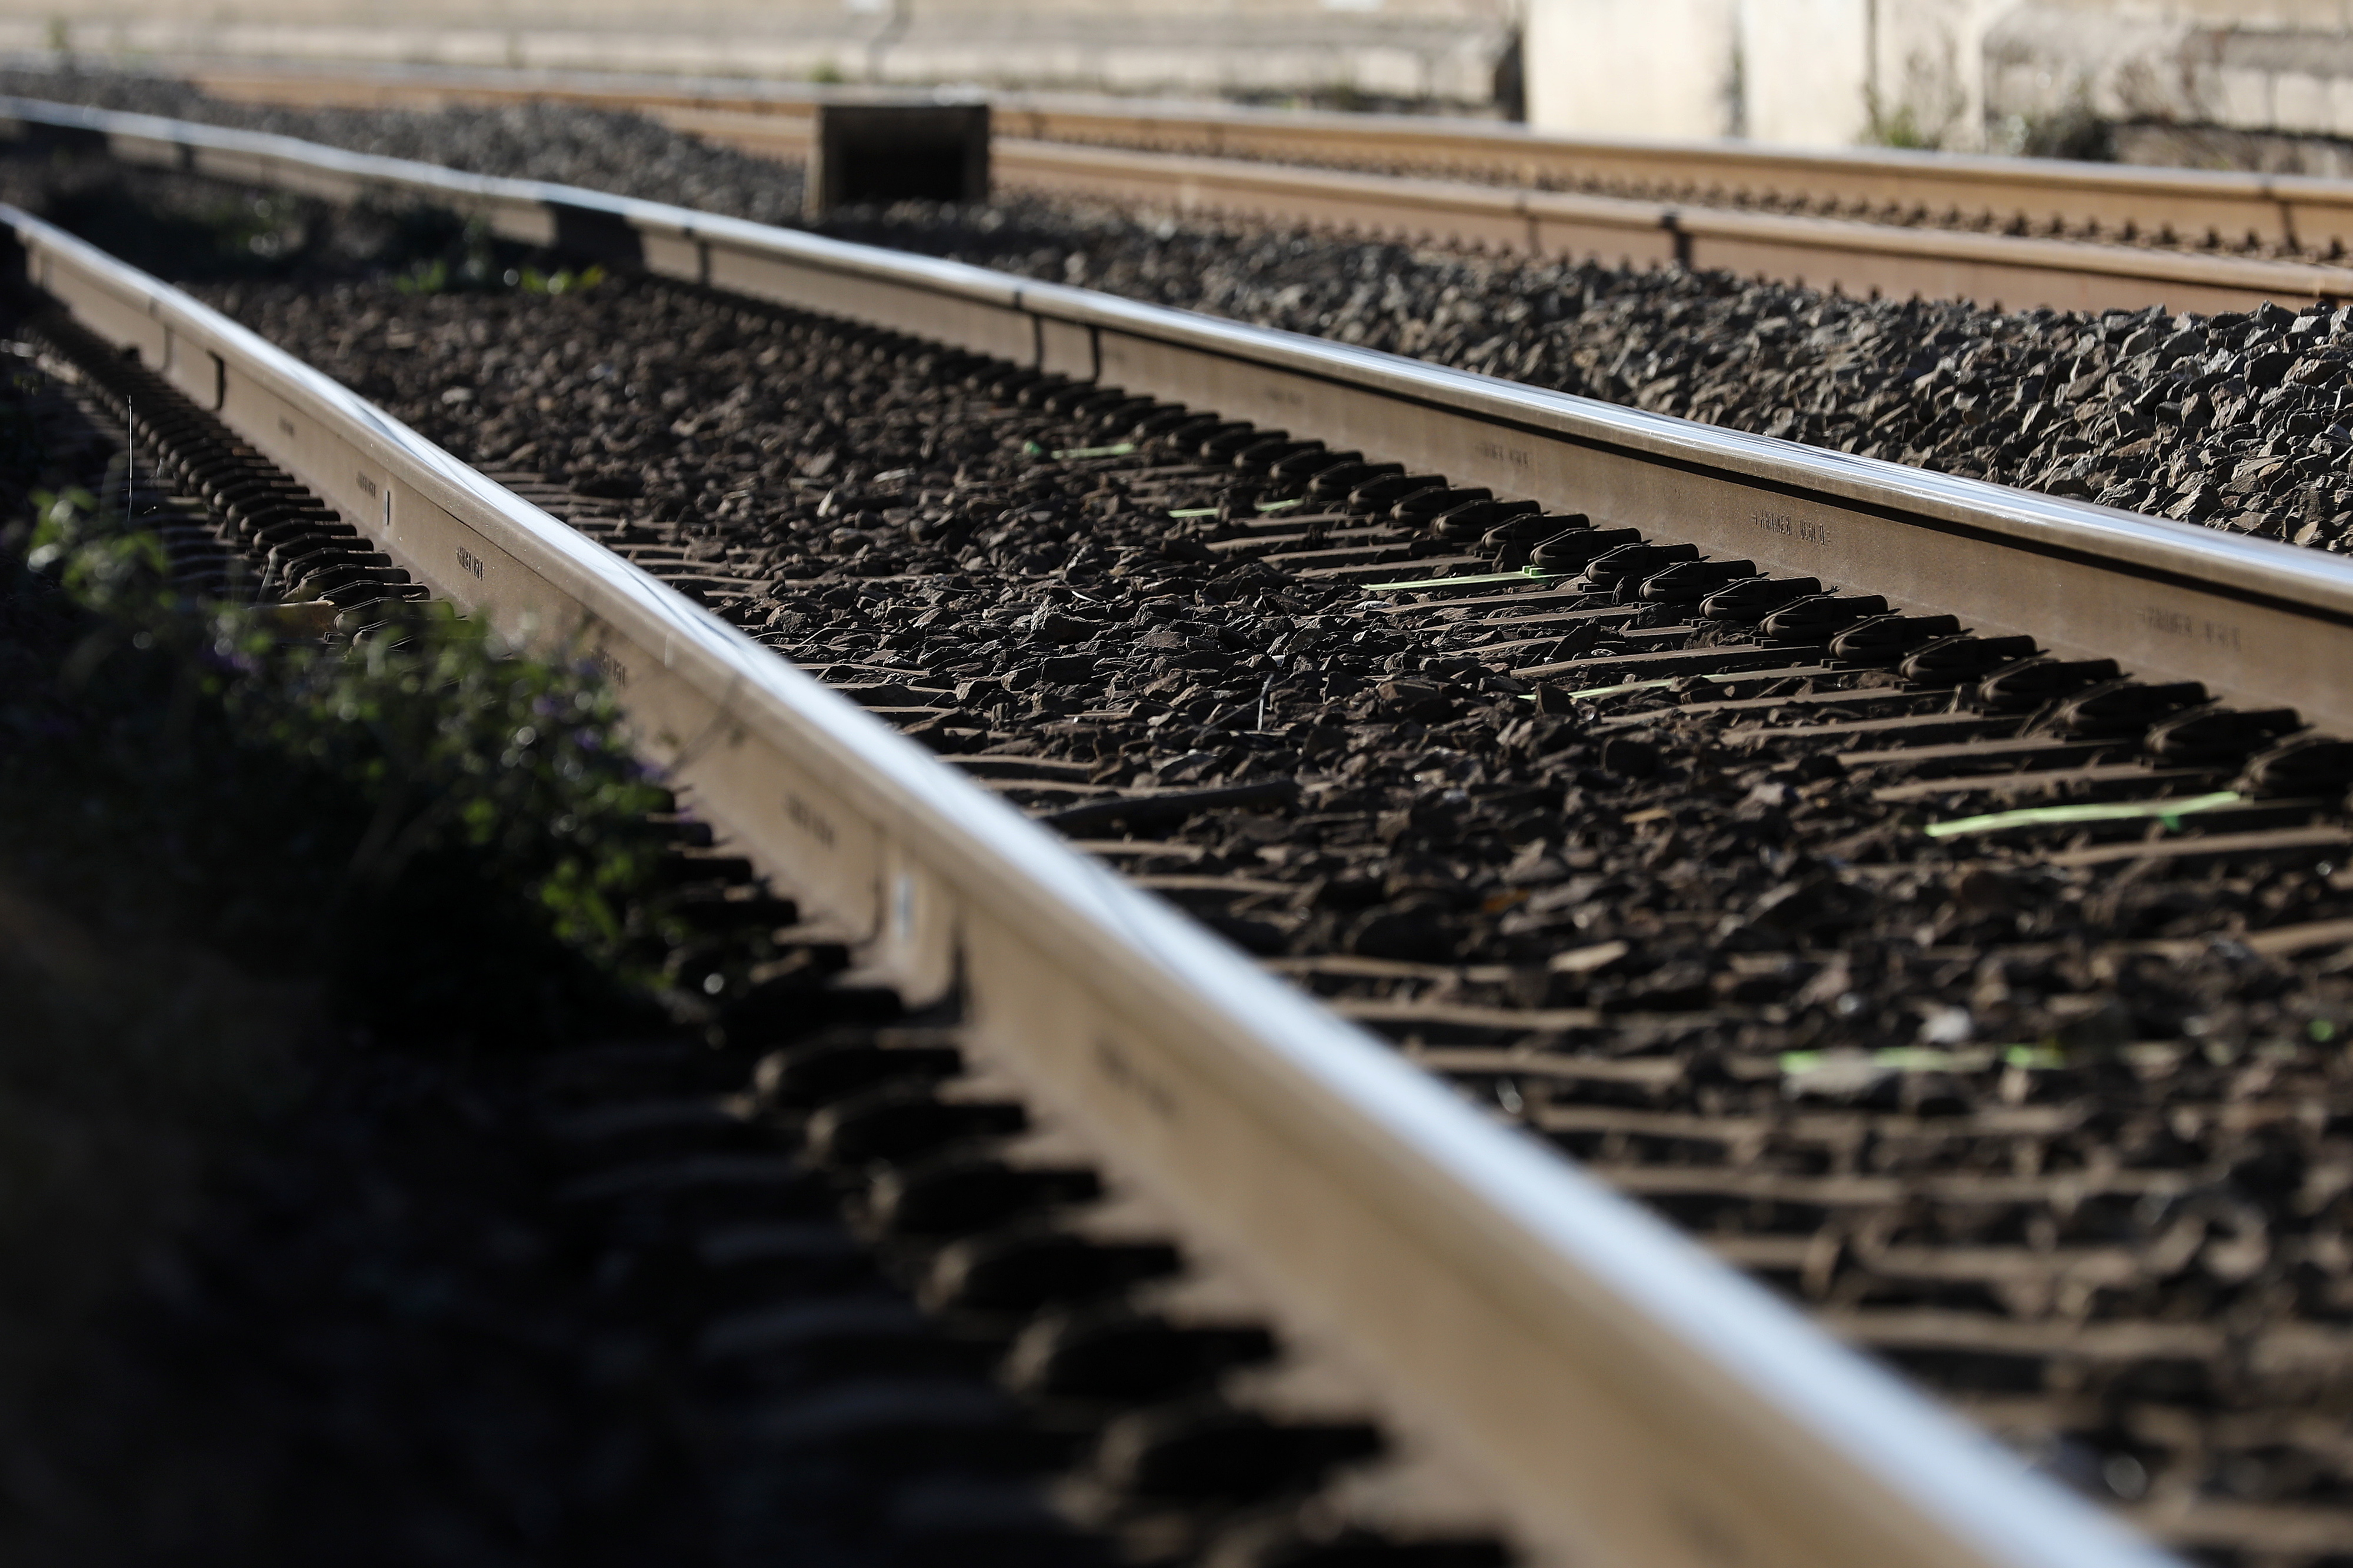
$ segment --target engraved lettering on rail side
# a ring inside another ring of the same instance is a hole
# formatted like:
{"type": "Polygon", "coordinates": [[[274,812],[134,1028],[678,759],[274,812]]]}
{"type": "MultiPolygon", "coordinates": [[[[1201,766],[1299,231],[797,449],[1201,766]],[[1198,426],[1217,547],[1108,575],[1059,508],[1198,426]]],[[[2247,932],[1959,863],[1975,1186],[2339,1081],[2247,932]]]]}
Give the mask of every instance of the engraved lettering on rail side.
{"type": "Polygon", "coordinates": [[[372,477],[364,472],[357,472],[355,476],[356,482],[364,493],[372,500],[379,495],[379,486],[372,477]]]}
{"type": "Polygon", "coordinates": [[[629,682],[629,673],[627,666],[605,647],[599,644],[587,657],[617,688],[626,689],[629,682]]]}
{"type": "Polygon", "coordinates": [[[1134,1058],[1110,1038],[1098,1037],[1094,1043],[1094,1056],[1098,1068],[1107,1082],[1139,1102],[1162,1121],[1175,1121],[1177,1111],[1176,1098],[1161,1080],[1138,1066],[1134,1058]]]}
{"type": "Polygon", "coordinates": [[[1294,408],[1303,408],[1306,404],[1304,394],[1299,389],[1276,384],[1267,384],[1262,389],[1265,400],[1273,405],[1294,408]]]}
{"type": "Polygon", "coordinates": [[[2242,630],[2236,623],[2213,620],[2179,610],[2153,605],[2142,607],[2140,619],[2146,631],[2171,638],[2197,642],[2206,647],[2235,652],[2242,651],[2242,630]]]}
{"type": "Polygon", "coordinates": [[[456,557],[459,567],[479,581],[485,578],[486,567],[484,561],[464,546],[457,546],[456,557]]]}
{"type": "Polygon", "coordinates": [[[295,438],[298,435],[297,426],[290,416],[281,414],[277,419],[278,426],[282,434],[289,438],[295,438]]]}
{"type": "Polygon", "coordinates": [[[788,794],[786,798],[786,810],[788,819],[820,847],[830,851],[837,842],[837,832],[830,820],[798,796],[788,794]]]}
{"type": "Polygon", "coordinates": [[[1832,543],[1831,531],[1827,523],[1789,514],[1759,510],[1751,513],[1752,525],[1763,531],[1806,543],[1825,547],[1832,543]]]}
{"type": "Polygon", "coordinates": [[[1478,457],[1493,461],[1502,462],[1514,468],[1524,470],[1533,468],[1532,454],[1525,447],[1510,446],[1492,440],[1481,440],[1473,444],[1472,451],[1478,457]]]}

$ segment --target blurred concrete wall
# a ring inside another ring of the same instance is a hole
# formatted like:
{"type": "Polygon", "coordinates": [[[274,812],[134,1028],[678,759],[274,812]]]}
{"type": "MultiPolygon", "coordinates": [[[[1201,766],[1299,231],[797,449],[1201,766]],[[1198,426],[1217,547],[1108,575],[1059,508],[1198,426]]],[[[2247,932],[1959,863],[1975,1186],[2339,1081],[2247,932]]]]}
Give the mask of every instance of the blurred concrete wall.
{"type": "Polygon", "coordinates": [[[58,49],[93,57],[200,57],[765,76],[854,81],[966,82],[1146,91],[1313,91],[1485,105],[1514,32],[1520,0],[0,0],[0,50],[58,49]]]}
{"type": "Polygon", "coordinates": [[[2004,16],[1989,29],[1986,44],[1989,109],[1998,118],[2029,123],[2072,112],[2087,112],[2107,121],[2211,127],[2282,136],[2353,139],[2353,0],[2029,0],[2004,16]]]}
{"type": "Polygon", "coordinates": [[[1525,56],[1530,121],[1567,132],[1679,138],[1734,137],[1820,147],[1872,142],[1968,150],[2032,145],[2050,125],[2073,116],[2296,136],[2353,139],[2353,0],[1528,0],[1525,56]]]}
{"type": "Polygon", "coordinates": [[[1985,90],[1981,42],[1989,17],[2006,9],[2012,0],[1750,0],[1743,6],[1740,42],[1746,70],[1746,134],[1759,141],[1828,147],[1871,142],[1974,150],[1984,145],[1985,90]]]}
{"type": "Polygon", "coordinates": [[[1977,145],[1982,139],[1984,85],[1980,45],[1989,15],[2005,10],[2014,0],[1529,0],[1525,54],[1530,122],[1567,132],[1692,139],[1736,136],[1799,145],[1841,146],[1873,139],[1957,146],[1977,145]]]}
{"type": "Polygon", "coordinates": [[[1529,122],[1535,127],[1571,133],[1698,138],[1740,134],[1740,75],[1735,41],[1740,0],[1530,0],[1524,51],[1529,122]]]}

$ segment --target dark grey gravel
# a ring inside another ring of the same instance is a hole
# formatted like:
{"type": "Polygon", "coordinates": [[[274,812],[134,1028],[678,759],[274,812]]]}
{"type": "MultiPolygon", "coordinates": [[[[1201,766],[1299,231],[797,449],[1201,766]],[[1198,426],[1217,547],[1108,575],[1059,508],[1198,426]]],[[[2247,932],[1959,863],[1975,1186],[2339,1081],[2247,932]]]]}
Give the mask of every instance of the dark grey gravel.
{"type": "MultiPolygon", "coordinates": [[[[417,296],[350,281],[212,286],[215,300],[475,460],[555,485],[548,504],[1045,816],[1062,812],[1115,863],[1378,1027],[1499,1114],[1556,1142],[1863,1343],[1985,1417],[2047,1468],[2099,1496],[2252,1505],[2211,1543],[2216,1562],[2305,1562],[2261,1549],[2290,1509],[2340,1506],[2327,1452],[2298,1436],[2353,1387],[2353,1210],[2334,1177],[2351,987],[2341,959],[2252,951],[2255,932],[2353,914],[2353,880],[2316,855],[2054,867],[2051,853],[2121,845],[2139,824],[1934,842],[1922,824],[2024,802],[2110,799],[2114,778],[2012,796],[1960,780],[1906,799],[1879,793],[1914,770],[1840,762],[1841,740],[1767,732],[1834,720],[1936,715],[1953,694],[1855,667],[1577,696],[1630,652],[1746,643],[1740,627],[1674,630],[1689,613],[1571,590],[1394,613],[1345,584],[1253,558],[1253,502],[1284,491],[1164,449],[1057,461],[1119,432],[1042,409],[963,358],[634,281],[549,300],[517,294],[417,296]],[[1275,786],[1178,816],[1150,792],[1275,786]],[[1570,658],[1593,661],[1553,681],[1505,673],[1570,658]],[[1107,794],[1148,802],[1124,823],[1098,806],[1107,794]],[[2171,1351],[2105,1350],[2146,1331],[2171,1351]],[[2294,1341],[2292,1366],[2259,1350],[2294,1341]]],[[[2333,801],[2258,805],[2247,824],[2337,822],[2333,801]]],[[[2080,761],[2129,766],[2131,740],[2080,761]]]]}
{"type": "Polygon", "coordinates": [[[772,224],[797,223],[802,203],[802,170],[704,143],[637,115],[543,104],[522,104],[491,109],[458,106],[429,113],[337,109],[299,110],[217,100],[180,80],[146,75],[0,69],[0,93],[178,119],[286,135],[376,155],[421,161],[489,175],[539,179],[658,199],[772,224]]]}
{"type": "MultiPolygon", "coordinates": [[[[2066,710],[1982,721],[1987,695],[1813,652],[1747,676],[1627,685],[1623,660],[1647,653],[1759,652],[1755,628],[1578,584],[1396,608],[1284,555],[1366,536],[1405,574],[1445,547],[1362,515],[1308,518],[1282,481],[1169,446],[1073,458],[1133,427],[1052,412],[998,367],[636,279],[551,297],[514,289],[421,293],[368,274],[207,283],[207,296],[469,458],[533,483],[554,510],[1044,815],[1081,807],[1105,856],[1379,1028],[1486,1106],[1563,1147],[2099,1496],[2239,1510],[2184,1528],[2224,1563],[2323,1562],[2286,1546],[2300,1511],[2344,1509],[2333,1425],[2353,1403],[2353,1290],[2342,1041],[2353,1022],[2353,980],[2333,940],[2267,950],[2265,932],[2353,918],[2352,844],[2169,859],[2162,824],[2054,822],[1938,840],[1922,827],[1989,810],[2229,785],[2252,746],[2231,746],[2153,782],[2141,766],[2147,721],[2073,731],[2066,710]],[[1972,725],[2076,749],[2039,774],[1962,779],[1968,763],[1856,756],[1822,722],[1894,719],[1972,725]],[[1181,818],[1162,805],[1177,790],[1252,792],[1210,797],[1181,818]],[[1125,820],[1096,808],[1109,795],[1145,802],[1125,820]]],[[[2339,830],[2342,778],[2200,820],[2223,830],[2339,830]]],[[[1263,238],[1269,269],[1316,253],[1263,238]]]]}
{"type": "Polygon", "coordinates": [[[1672,268],[1643,271],[1274,231],[1189,228],[1097,205],[1009,201],[982,213],[895,213],[833,226],[846,235],[1444,363],[1489,374],[1871,457],[2341,552],[2353,542],[2353,442],[2346,363],[2353,357],[2353,312],[2266,308],[2251,315],[2169,316],[2159,309],[2092,316],[2047,310],[2000,314],[1958,302],[1872,300],[1672,268]]]}
{"type": "MultiPolygon", "coordinates": [[[[1206,1561],[1228,1568],[1505,1568],[1505,1553],[1485,1538],[1390,1540],[1318,1495],[1329,1473],[1382,1450],[1372,1425],[1263,1409],[1219,1379],[1282,1354],[1282,1340],[1245,1319],[1177,1322],[1135,1292],[1188,1268],[1179,1238],[1106,1241],[1062,1223],[1102,1191],[1086,1168],[1015,1169],[1000,1158],[1022,1110],[965,1081],[952,1004],[917,1017],[840,974],[849,952],[807,936],[790,902],[754,895],[749,865],[711,847],[708,826],[661,813],[642,825],[677,846],[658,879],[680,900],[646,952],[678,985],[661,1012],[606,1005],[543,1052],[510,1039],[444,1048],[442,1008],[427,1008],[421,1048],[350,1063],[300,1108],[301,1148],[269,1170],[262,1201],[231,1205],[193,1310],[164,1313],[172,1338],[123,1357],[146,1382],[110,1405],[84,1466],[97,1492],[143,1493],[194,1466],[219,1494],[169,1518],[171,1560],[290,1563],[783,1562],[855,1568],[1172,1568],[1206,1561]]],[[[389,564],[336,544],[314,509],[149,371],[68,321],[47,315],[6,323],[47,368],[71,362],[85,410],[137,409],[139,494],[118,451],[104,485],[163,524],[177,582],[239,592],[226,560],[198,561],[170,542],[193,531],[281,586],[288,560],[344,609],[338,628],[391,641],[414,624],[389,564]]],[[[813,378],[774,341],[755,345],[785,386],[834,407],[844,394],[903,431],[903,358],[818,337],[827,372],[813,378]]],[[[689,511],[702,509],[693,479],[745,456],[731,438],[742,419],[675,402],[670,433],[689,511]]],[[[670,524],[615,538],[705,598],[742,566],[670,524]]],[[[669,317],[682,346],[741,371],[722,310],[691,300],[669,317]]],[[[484,296],[415,295],[376,278],[375,292],[463,310],[484,296]]],[[[583,489],[628,489],[624,466],[579,472],[583,489]]],[[[10,1521],[8,1488],[34,1466],[0,1463],[0,1542],[10,1521]]],[[[1078,617],[1040,614],[1031,629],[1068,643],[1078,617]]],[[[465,422],[468,388],[448,386],[429,405],[465,422]]],[[[420,939],[401,921],[374,945],[411,954],[420,939]]],[[[560,353],[554,374],[498,377],[564,395],[560,353]]],[[[92,1549],[62,1564],[146,1560],[92,1549]]],[[[628,310],[630,284],[586,290],[628,310]]],[[[533,293],[496,295],[536,316],[533,293]]],[[[77,448],[102,459],[121,437],[77,448]]]]}
{"type": "MultiPolygon", "coordinates": [[[[1308,231],[1187,224],[1100,204],[1012,197],[973,210],[910,205],[830,224],[830,232],[1394,352],[1711,423],[2332,551],[2353,549],[2352,312],[2263,310],[2247,316],[1989,311],[1963,303],[1860,300],[1726,276],[1472,255],[1451,248],[1357,241],[1308,231]]],[[[784,223],[798,213],[799,171],[702,143],[634,116],[550,106],[423,113],[292,110],[223,103],[159,78],[0,73],[5,90],[241,125],[488,173],[532,175],[784,223]]]]}
{"type": "MultiPolygon", "coordinates": [[[[774,940],[792,907],[753,896],[749,866],[709,848],[708,826],[662,811],[626,828],[671,847],[656,877],[672,916],[625,912],[640,971],[673,976],[670,1002],[612,984],[536,934],[503,939],[499,914],[459,916],[445,886],[380,876],[365,901],[395,909],[350,934],[351,849],[371,820],[199,692],[207,675],[82,612],[25,562],[25,489],[76,481],[153,527],[173,583],[193,594],[274,596],[290,557],[361,617],[399,615],[396,569],[332,545],[307,496],[134,362],[12,299],[0,311],[12,366],[0,390],[8,526],[0,530],[0,722],[9,789],[0,896],[10,1079],[0,1086],[12,1177],[0,1215],[9,1341],[0,1360],[0,1560],[23,1568],[114,1568],[150,1563],[517,1568],[543,1563],[833,1568],[1109,1568],[1042,1500],[1088,1434],[1065,1407],[1033,1420],[991,1374],[1022,1321],[926,1320],[913,1299],[942,1237],[902,1205],[887,1256],[844,1222],[843,1200],[913,1153],[803,1132],[859,1092],[955,1076],[953,1019],[903,1020],[891,994],[834,982],[848,956],[830,944],[774,940]]],[[[1193,1368],[1144,1368],[1147,1392],[1190,1394],[1193,1368]]],[[[457,896],[500,910],[499,886],[456,881],[457,896]]],[[[1088,1305],[1083,1279],[1042,1306],[1088,1305]]]]}

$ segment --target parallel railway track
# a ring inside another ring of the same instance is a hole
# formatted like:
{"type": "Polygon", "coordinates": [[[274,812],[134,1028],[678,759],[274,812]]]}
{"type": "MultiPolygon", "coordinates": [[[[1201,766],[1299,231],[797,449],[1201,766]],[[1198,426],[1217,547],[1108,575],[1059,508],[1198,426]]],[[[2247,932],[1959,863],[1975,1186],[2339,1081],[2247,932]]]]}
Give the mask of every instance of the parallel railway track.
{"type": "MultiPolygon", "coordinates": [[[[2329,1276],[2330,970],[2348,928],[2272,897],[2327,885],[2344,851],[2342,749],[2295,728],[2353,724],[2342,687],[2353,573],[2316,554],[1788,447],[1345,349],[654,206],[176,126],[16,110],[20,122],[75,126],[132,162],[342,196],[396,194],[458,205],[522,242],[584,245],[680,281],[722,316],[766,300],[825,354],[956,353],[931,367],[1029,431],[1049,480],[1114,499],[1106,543],[1176,535],[1203,563],[1253,558],[1334,630],[1404,652],[1354,727],[1326,733],[1348,657],[1326,644],[1320,706],[1289,730],[1311,761],[1418,732],[1495,763],[1589,745],[1556,868],[1502,908],[1634,915],[1616,936],[1535,921],[1550,962],[1453,963],[1296,945],[1274,964],[1816,1309],[1826,1326],[1895,1359],[2029,1445],[2056,1441],[2174,1541],[2244,1559],[2320,1560],[2343,1538],[2324,1428],[2345,1351],[2325,1287],[2286,1309],[2198,1297],[2264,1274],[2269,1258],[2329,1276]],[[1971,919],[2088,891],[2283,863],[2291,879],[2184,885],[2246,920],[2220,947],[2191,931],[2085,939],[2021,925],[1980,963],[1971,919]],[[1712,841],[1835,802],[1793,876],[1736,911],[1612,882],[1712,841]],[[2232,1039],[2151,1039],[2113,994],[2169,965],[2207,975],[2284,963],[2286,991],[2217,993],[2232,1039]],[[1929,1005],[1915,1048],[1775,1050],[1772,1013],[1866,1005],[1873,971],[1929,1005]],[[2042,1042],[1980,1045],[1947,1023],[1956,984],[1989,1021],[2040,975],[2077,973],[2091,999],[2042,1042]],[[1378,471],[1315,489],[1349,451],[1558,517],[1539,535],[1474,495],[1440,522],[1381,509],[1378,471]],[[1711,932],[1736,956],[1718,975],[1611,972],[1635,944],[1673,947],[1711,932]],[[1922,910],[1922,936],[1806,942],[1870,897],[1922,910]],[[2306,1185],[2265,1184],[2247,1139],[2288,1141],[2306,1185]],[[1699,784],[1699,764],[1756,784],[1744,797],[1699,784]],[[1176,405],[1221,416],[1174,445],[1176,405]],[[2302,1480],[2230,1479],[2251,1463],[2302,1480]]],[[[1073,1135],[1161,1225],[1250,1282],[1253,1309],[1343,1366],[1386,1423],[1476,1501],[1455,1511],[1535,1560],[2087,1562],[2131,1551],[1987,1464],[1883,1385],[1313,1005],[979,799],[766,653],[583,540],[603,538],[746,625],[763,585],[635,535],[625,507],[556,487],[530,491],[573,529],[462,468],[220,317],[22,217],[31,282],[304,483],[417,579],[505,625],[588,637],[625,685],[643,731],[733,844],[858,946],[864,969],[918,1003],[957,997],[976,1051],[1073,1135]]],[[[1171,895],[1264,936],[1302,887],[1277,861],[1242,877],[1209,809],[1329,797],[1320,773],[1187,784],[989,746],[1007,710],[878,649],[853,659],[797,627],[795,654],[1010,795],[1171,895]]],[[[1252,694],[1218,683],[1075,717],[1117,741],[1170,712],[1206,731],[1271,732],[1287,695],[1272,679],[1252,694]]],[[[1347,843],[1345,805],[1284,830],[1347,843]]],[[[1462,810],[1439,763],[1427,808],[1462,810]]]]}
{"type": "MultiPolygon", "coordinates": [[[[1968,299],[2006,308],[2238,310],[2269,300],[2288,302],[2353,298],[2353,192],[2323,179],[1885,152],[1826,153],[1726,145],[1577,141],[1474,123],[1013,98],[996,102],[997,180],[1008,188],[1118,199],[1261,220],[1303,222],[1551,255],[1719,269],[1868,293],[1968,299]]],[[[189,79],[221,96],[253,101],[382,106],[549,100],[644,112],[677,129],[766,156],[803,157],[819,90],[699,89],[649,81],[516,80],[481,73],[322,74],[196,68],[189,79]]]]}

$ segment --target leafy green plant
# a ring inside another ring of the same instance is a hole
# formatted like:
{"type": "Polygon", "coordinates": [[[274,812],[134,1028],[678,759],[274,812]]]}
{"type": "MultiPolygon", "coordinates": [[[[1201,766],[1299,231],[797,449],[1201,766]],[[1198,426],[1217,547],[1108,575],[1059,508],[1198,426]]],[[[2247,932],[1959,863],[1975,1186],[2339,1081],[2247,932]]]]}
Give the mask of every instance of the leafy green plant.
{"type": "Polygon", "coordinates": [[[1874,92],[1869,96],[1869,125],[1864,137],[1865,143],[1896,149],[1935,151],[1940,146],[1940,139],[1921,126],[1917,112],[1911,103],[1899,103],[1891,109],[1883,108],[1874,92]]]}
{"type": "MultiPolygon", "coordinates": [[[[478,268],[468,263],[454,268],[445,258],[434,258],[417,262],[395,280],[395,287],[404,294],[428,295],[490,287],[491,279],[487,266],[478,268]]],[[[499,276],[503,285],[532,295],[556,296],[594,289],[608,277],[603,267],[593,264],[577,271],[565,267],[548,273],[533,267],[511,268],[499,276]]]]}
{"type": "Polygon", "coordinates": [[[396,289],[404,294],[419,295],[437,295],[448,291],[452,270],[445,258],[434,258],[417,262],[394,280],[396,289]]]}
{"type": "MultiPolygon", "coordinates": [[[[681,944],[655,875],[660,851],[645,816],[669,798],[622,747],[613,695],[586,664],[515,657],[482,626],[424,605],[358,647],[327,645],[280,608],[224,604],[174,585],[156,540],[126,514],[118,483],[71,489],[37,441],[38,383],[0,375],[0,1562],[145,1562],[166,1542],[256,1562],[282,1554],[224,1544],[248,1527],[249,1487],[220,1484],[214,1449],[247,1416],[252,1363],[201,1368],[186,1389],[127,1373],[154,1337],[147,1308],[196,1279],[205,1303],[249,1299],[215,1295],[222,1215],[247,1212],[256,1159],[315,1138],[320,1111],[393,1123],[413,1111],[419,1058],[519,1052],[662,1028],[692,1007],[674,989],[701,979],[663,967],[681,944]],[[353,1108],[338,1097],[390,1082],[399,1092],[353,1108]]],[[[285,1194],[263,1183],[266,1246],[276,1247],[285,1194]]],[[[381,1268],[396,1251],[380,1240],[363,1254],[381,1268]]]]}
{"type": "Polygon", "coordinates": [[[543,274],[537,268],[526,268],[508,274],[509,279],[525,293],[551,296],[583,291],[596,287],[606,279],[607,273],[601,266],[592,264],[576,273],[568,268],[543,274]]]}
{"type": "Polygon", "coordinates": [[[493,236],[480,218],[470,218],[443,244],[438,253],[420,258],[395,279],[395,287],[403,293],[427,295],[486,289],[496,287],[502,279],[512,285],[515,275],[502,272],[493,236]]]}
{"type": "Polygon", "coordinates": [[[293,772],[322,815],[322,840],[334,846],[333,871],[316,890],[329,919],[380,927],[391,914],[448,922],[430,906],[489,889],[526,905],[547,937],[642,990],[660,984],[659,973],[634,967],[672,935],[651,884],[659,847],[644,823],[669,797],[626,748],[617,699],[591,664],[518,657],[486,626],[436,603],[406,606],[395,634],[347,647],[289,637],[276,609],[206,600],[171,585],[154,537],[110,515],[81,491],[37,494],[26,566],[51,578],[111,631],[78,649],[68,675],[91,684],[100,665],[124,651],[168,659],[181,689],[173,700],[216,711],[238,745],[293,772]]]}

